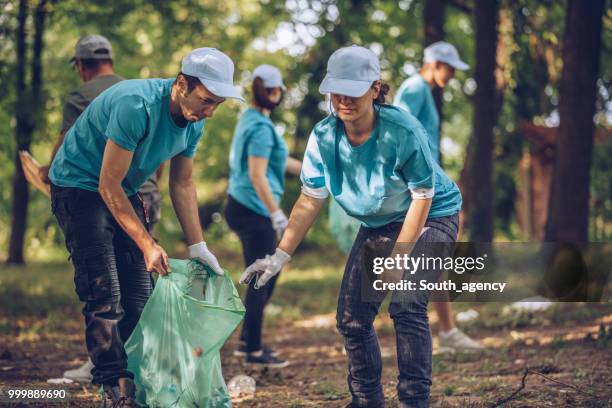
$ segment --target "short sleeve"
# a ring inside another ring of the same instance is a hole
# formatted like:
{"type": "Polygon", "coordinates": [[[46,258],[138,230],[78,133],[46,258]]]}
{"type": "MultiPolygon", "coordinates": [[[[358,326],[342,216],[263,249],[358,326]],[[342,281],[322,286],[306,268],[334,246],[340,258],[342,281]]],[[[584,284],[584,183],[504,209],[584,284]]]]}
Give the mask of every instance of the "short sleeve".
{"type": "Polygon", "coordinates": [[[401,173],[410,190],[425,189],[430,189],[434,188],[435,180],[434,164],[428,144],[426,131],[420,126],[411,129],[412,134],[408,136],[410,141],[409,143],[402,143],[403,147],[400,151],[401,173]]]}
{"type": "Polygon", "coordinates": [[[269,158],[274,146],[275,138],[274,130],[270,126],[264,125],[259,125],[254,128],[246,141],[247,145],[246,148],[247,156],[251,156],[269,158]]]}
{"type": "Polygon", "coordinates": [[[319,189],[325,187],[324,167],[316,138],[315,133],[311,133],[306,148],[303,160],[300,178],[303,185],[304,186],[310,189],[319,189]]]}
{"type": "Polygon", "coordinates": [[[204,132],[204,121],[200,124],[195,124],[192,130],[192,133],[189,139],[189,143],[186,149],[181,152],[180,155],[186,157],[190,157],[188,158],[194,157],[197,150],[197,147],[199,142],[203,136],[204,132]]]}
{"type": "Polygon", "coordinates": [[[105,134],[109,138],[114,142],[123,148],[132,152],[135,150],[139,142],[144,136],[146,131],[148,115],[144,102],[140,97],[130,95],[119,98],[115,103],[110,114],[105,134]]]}
{"type": "Polygon", "coordinates": [[[82,112],[82,111],[74,101],[75,95],[70,94],[67,99],[64,105],[63,110],[63,116],[62,121],[61,132],[64,133],[68,131],[76,121],[82,112]]]}
{"type": "Polygon", "coordinates": [[[419,89],[412,89],[411,87],[407,86],[400,92],[395,96],[394,101],[394,105],[402,108],[410,112],[413,116],[417,116],[421,110],[425,102],[425,96],[423,92],[419,89]]]}

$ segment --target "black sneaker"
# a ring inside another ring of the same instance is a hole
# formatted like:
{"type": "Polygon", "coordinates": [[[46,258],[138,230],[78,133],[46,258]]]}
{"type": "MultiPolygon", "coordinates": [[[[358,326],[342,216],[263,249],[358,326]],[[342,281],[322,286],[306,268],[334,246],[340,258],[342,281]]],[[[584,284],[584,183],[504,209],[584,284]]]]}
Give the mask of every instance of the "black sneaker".
{"type": "Polygon", "coordinates": [[[273,356],[264,352],[263,350],[258,353],[247,353],[245,363],[251,365],[273,368],[283,368],[289,365],[289,360],[284,360],[278,357],[273,356]]]}
{"type": "MultiPolygon", "coordinates": [[[[247,355],[246,344],[241,342],[237,349],[233,350],[233,355],[236,356],[242,357],[247,355]]],[[[265,345],[262,345],[262,348],[263,352],[269,355],[274,357],[278,357],[279,353],[271,348],[265,345]]]]}
{"type": "Polygon", "coordinates": [[[103,385],[104,395],[104,408],[135,408],[140,406],[135,399],[135,387],[133,381],[129,378],[119,378],[116,385],[107,384],[103,385]]]}

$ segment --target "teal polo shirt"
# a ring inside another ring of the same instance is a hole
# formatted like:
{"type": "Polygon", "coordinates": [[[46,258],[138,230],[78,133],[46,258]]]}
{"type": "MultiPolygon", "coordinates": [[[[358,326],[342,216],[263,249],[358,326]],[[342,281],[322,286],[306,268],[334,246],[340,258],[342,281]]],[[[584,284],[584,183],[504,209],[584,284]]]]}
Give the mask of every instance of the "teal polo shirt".
{"type": "Polygon", "coordinates": [[[428,137],[429,146],[433,157],[436,162],[440,161],[439,146],[439,133],[440,119],[430,86],[419,73],[405,80],[396,93],[393,103],[394,105],[408,110],[412,115],[416,117],[426,130],[428,137]]]}
{"type": "Polygon", "coordinates": [[[342,122],[332,114],[316,125],[309,138],[302,166],[301,179],[303,185],[311,189],[326,188],[347,214],[359,220],[365,226],[375,228],[394,222],[403,222],[412,200],[411,190],[435,189],[428,218],[436,218],[453,215],[460,211],[462,201],[460,192],[457,186],[432,159],[427,140],[427,133],[417,119],[405,110],[389,105],[382,105],[378,109],[375,127],[367,141],[356,147],[349,143],[342,122]]]}
{"type": "Polygon", "coordinates": [[[268,159],[268,166],[266,172],[266,177],[272,192],[275,202],[279,203],[284,192],[286,166],[288,155],[288,148],[283,138],[278,135],[274,128],[273,122],[259,111],[253,108],[248,108],[241,116],[235,130],[232,142],[229,159],[230,172],[228,192],[235,200],[257,213],[264,216],[268,217],[269,213],[263,202],[257,194],[249,177],[248,164],[248,158],[252,156],[268,159]]]}
{"type": "Polygon", "coordinates": [[[175,79],[142,79],[121,81],[108,89],[95,98],[66,133],[65,138],[53,161],[49,174],[50,180],[56,185],[64,187],[74,187],[97,192],[99,188],[100,171],[105,147],[108,139],[134,154],[122,186],[128,196],[136,193],[149,176],[153,174],[163,162],[178,155],[193,157],[198,143],[203,133],[204,121],[190,122],[184,127],[177,126],[171,117],[169,107],[171,88],[175,79]]]}

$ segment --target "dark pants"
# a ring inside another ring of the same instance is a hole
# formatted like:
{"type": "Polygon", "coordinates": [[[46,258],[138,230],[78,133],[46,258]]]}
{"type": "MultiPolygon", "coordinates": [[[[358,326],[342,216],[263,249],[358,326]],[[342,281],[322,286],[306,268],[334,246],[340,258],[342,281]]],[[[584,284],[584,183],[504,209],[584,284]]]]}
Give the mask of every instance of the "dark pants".
{"type": "MultiPolygon", "coordinates": [[[[257,260],[275,252],[276,244],[276,233],[272,227],[270,219],[255,212],[228,196],[228,200],[225,210],[225,214],[228,225],[238,235],[242,245],[245,267],[257,260]]],[[[261,339],[264,313],[264,308],[272,295],[278,275],[276,275],[263,287],[259,289],[254,289],[255,279],[251,280],[246,292],[245,303],[246,312],[240,338],[246,345],[246,351],[251,352],[260,350],[262,346],[261,339]]]]}
{"type": "MultiPolygon", "coordinates": [[[[129,337],[138,321],[145,304],[152,292],[153,284],[151,275],[146,271],[143,255],[135,243],[117,223],[98,193],[76,188],[65,188],[52,185],[52,209],[65,235],[66,245],[75,268],[75,285],[79,299],[85,303],[83,310],[86,326],[86,343],[89,355],[94,365],[92,383],[97,384],[111,384],[121,377],[134,377],[127,369],[127,358],[123,344],[129,337]]],[[[146,217],[142,200],[137,194],[128,198],[142,223],[146,226],[146,217]]]]}
{"type": "MultiPolygon", "coordinates": [[[[376,408],[384,406],[384,397],[381,383],[382,363],[379,343],[373,326],[373,322],[387,293],[374,291],[371,284],[372,274],[365,260],[374,251],[386,251],[392,247],[402,227],[402,223],[393,223],[379,228],[361,228],[354,242],[345,270],[339,295],[337,314],[337,328],[344,338],[349,364],[348,385],[353,397],[353,404],[358,407],[376,408]]],[[[404,297],[395,291],[388,310],[395,325],[399,373],[397,391],[402,407],[428,407],[431,383],[432,355],[431,335],[428,321],[427,308],[429,294],[423,291],[413,293],[404,297]]],[[[424,243],[447,243],[434,247],[438,250],[435,256],[450,256],[456,240],[459,218],[455,216],[427,220],[424,231],[420,237],[413,253],[421,254],[424,243]]],[[[430,282],[437,282],[436,276],[428,276],[430,282]]],[[[439,275],[439,271],[434,271],[433,275],[439,275]]]]}

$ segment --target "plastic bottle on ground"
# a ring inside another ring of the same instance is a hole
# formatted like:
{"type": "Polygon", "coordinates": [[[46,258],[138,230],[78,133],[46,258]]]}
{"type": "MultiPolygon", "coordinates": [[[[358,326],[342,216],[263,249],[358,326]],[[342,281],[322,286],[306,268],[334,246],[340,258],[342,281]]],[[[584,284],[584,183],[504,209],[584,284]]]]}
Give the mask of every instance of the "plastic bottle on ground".
{"type": "Polygon", "coordinates": [[[228,392],[231,397],[236,397],[248,395],[253,395],[256,390],[256,384],[255,380],[251,377],[246,375],[239,375],[232,378],[227,384],[228,392]]]}

